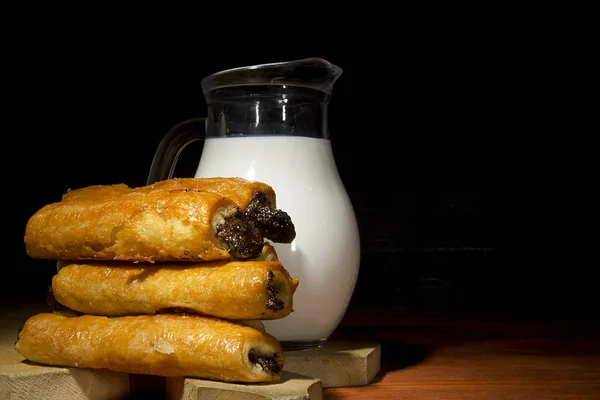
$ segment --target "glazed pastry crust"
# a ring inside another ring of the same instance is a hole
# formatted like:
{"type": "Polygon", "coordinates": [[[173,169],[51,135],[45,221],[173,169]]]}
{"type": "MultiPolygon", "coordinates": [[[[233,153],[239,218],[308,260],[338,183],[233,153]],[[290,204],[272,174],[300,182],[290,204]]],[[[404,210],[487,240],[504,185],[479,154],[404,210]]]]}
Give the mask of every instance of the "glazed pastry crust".
{"type": "Polygon", "coordinates": [[[129,193],[133,190],[128,185],[120,183],[122,184],[106,185],[94,185],[78,189],[70,190],[63,194],[61,201],[70,201],[93,200],[102,200],[110,197],[114,197],[120,195],[129,193]]]}
{"type": "Polygon", "coordinates": [[[84,200],[52,203],[41,208],[28,220],[24,239],[28,256],[35,258],[81,260],[169,261],[174,260],[220,260],[232,258],[225,244],[216,234],[214,224],[220,219],[237,212],[237,206],[229,199],[211,192],[176,190],[155,190],[142,193],[134,192],[98,200],[84,200]]]}
{"type": "Polygon", "coordinates": [[[148,186],[154,188],[187,188],[197,190],[203,190],[219,194],[230,199],[236,203],[242,211],[244,209],[257,193],[263,193],[269,202],[269,206],[276,208],[276,195],[272,187],[263,182],[255,181],[249,181],[242,178],[229,178],[218,177],[214,178],[175,178],[161,181],[148,186]]]}
{"type": "Polygon", "coordinates": [[[128,373],[167,376],[186,376],[234,382],[269,382],[278,380],[281,375],[284,358],[279,342],[271,335],[244,324],[214,318],[182,314],[163,314],[151,316],[128,316],[113,318],[87,315],[76,317],[71,317],[50,313],[41,313],[29,318],[20,332],[15,347],[16,351],[31,362],[49,365],[113,370],[128,373]],[[270,369],[257,361],[257,355],[274,359],[270,369]]]}
{"type": "Polygon", "coordinates": [[[117,196],[135,191],[146,191],[156,189],[185,189],[206,191],[218,194],[228,198],[236,203],[241,210],[245,209],[248,204],[257,193],[263,193],[266,197],[268,201],[268,205],[274,208],[276,207],[276,195],[272,187],[262,182],[256,181],[249,181],[242,178],[229,178],[218,177],[214,178],[174,178],[165,180],[149,185],[136,188],[131,188],[124,184],[106,185],[95,185],[78,189],[70,190],[62,196],[62,201],[89,200],[117,196]]]}
{"type": "Polygon", "coordinates": [[[112,262],[72,263],[62,267],[52,279],[52,291],[56,300],[62,305],[85,314],[112,316],[147,314],[166,312],[190,312],[233,320],[248,319],[274,320],[285,317],[293,311],[293,296],[298,284],[298,278],[292,279],[279,261],[242,261],[187,263],[166,263],[146,265],[112,262]]]}

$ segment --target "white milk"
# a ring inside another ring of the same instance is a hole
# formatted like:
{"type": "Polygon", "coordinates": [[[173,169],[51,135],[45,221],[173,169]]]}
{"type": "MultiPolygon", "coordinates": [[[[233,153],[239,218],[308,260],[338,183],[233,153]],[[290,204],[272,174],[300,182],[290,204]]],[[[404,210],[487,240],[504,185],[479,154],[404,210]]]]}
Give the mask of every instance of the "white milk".
{"type": "Polygon", "coordinates": [[[358,275],[360,252],[359,235],[355,215],[346,191],[340,179],[329,140],[301,137],[258,137],[214,138],[206,139],[196,177],[240,177],[264,182],[272,186],[276,193],[277,207],[290,215],[296,228],[296,239],[290,244],[275,244],[281,263],[293,277],[298,277],[300,282],[294,297],[294,311],[289,316],[279,320],[265,322],[266,329],[281,341],[319,341],[327,338],[338,325],[350,300],[358,275]]]}

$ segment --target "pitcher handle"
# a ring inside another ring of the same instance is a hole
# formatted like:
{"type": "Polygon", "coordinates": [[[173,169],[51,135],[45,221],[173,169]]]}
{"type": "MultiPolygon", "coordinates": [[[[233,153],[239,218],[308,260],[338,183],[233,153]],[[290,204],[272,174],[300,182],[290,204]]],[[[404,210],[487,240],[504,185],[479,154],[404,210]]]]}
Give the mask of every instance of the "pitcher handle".
{"type": "Polygon", "coordinates": [[[169,130],[160,142],[156,150],[147,179],[147,184],[149,185],[159,181],[172,178],[179,156],[186,146],[198,140],[204,140],[206,132],[206,125],[205,127],[206,118],[193,118],[179,123],[169,130]]]}

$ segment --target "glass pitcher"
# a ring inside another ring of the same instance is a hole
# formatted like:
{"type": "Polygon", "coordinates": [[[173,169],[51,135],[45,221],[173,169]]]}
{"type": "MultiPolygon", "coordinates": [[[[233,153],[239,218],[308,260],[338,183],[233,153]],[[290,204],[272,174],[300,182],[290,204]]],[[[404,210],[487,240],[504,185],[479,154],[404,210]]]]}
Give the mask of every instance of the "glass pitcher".
{"type": "Polygon", "coordinates": [[[322,345],[337,327],[347,308],[354,290],[359,270],[360,248],[359,234],[354,211],[335,164],[328,132],[328,106],[333,86],[342,72],[340,68],[318,57],[292,61],[250,66],[217,72],[202,79],[202,89],[207,105],[207,117],[188,120],[173,127],[162,139],[156,151],[148,177],[148,184],[172,177],[180,152],[196,139],[204,141],[195,177],[236,177],[265,182],[275,189],[277,207],[289,214],[296,228],[296,239],[290,244],[274,244],[282,265],[293,277],[299,277],[299,285],[294,296],[293,313],[279,320],[263,321],[267,330],[281,342],[284,350],[316,348],[322,345]]]}

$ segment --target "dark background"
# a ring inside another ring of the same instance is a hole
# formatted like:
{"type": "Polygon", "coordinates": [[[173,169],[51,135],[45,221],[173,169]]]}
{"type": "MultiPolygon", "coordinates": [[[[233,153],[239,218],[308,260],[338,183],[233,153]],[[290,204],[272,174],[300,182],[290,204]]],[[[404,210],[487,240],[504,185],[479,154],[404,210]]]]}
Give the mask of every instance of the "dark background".
{"type": "MultiPolygon", "coordinates": [[[[3,277],[1,297],[8,299],[42,299],[55,267],[53,261],[31,259],[24,253],[23,236],[26,221],[39,208],[58,199],[68,189],[94,184],[126,183],[132,186],[144,184],[156,146],[170,128],[184,119],[206,116],[200,84],[202,77],[221,69],[307,57],[322,57],[342,67],[344,72],[334,88],[329,110],[331,140],[339,171],[355,208],[361,235],[362,265],[351,307],[440,312],[483,311],[508,313],[529,318],[593,318],[593,285],[580,264],[565,265],[536,248],[539,237],[531,228],[531,216],[539,209],[530,208],[520,157],[532,125],[522,119],[531,112],[538,82],[535,39],[516,34],[513,25],[483,19],[478,22],[437,24],[424,18],[409,28],[387,24],[367,30],[351,24],[340,30],[319,28],[311,38],[305,30],[297,37],[250,31],[229,39],[213,30],[194,31],[191,26],[179,36],[165,38],[166,29],[115,32],[113,27],[79,20],[74,30],[59,24],[44,25],[26,45],[16,46],[8,62],[12,73],[5,76],[5,87],[12,90],[8,119],[15,121],[5,148],[12,193],[4,192],[10,204],[5,254],[9,254],[11,278],[3,277]],[[397,195],[388,200],[381,189],[393,187],[397,195]]],[[[193,144],[183,154],[176,174],[193,174],[201,144],[193,144]]]]}

